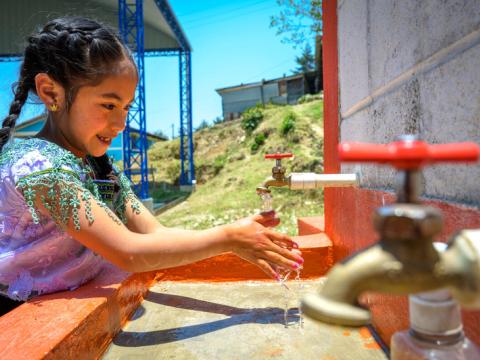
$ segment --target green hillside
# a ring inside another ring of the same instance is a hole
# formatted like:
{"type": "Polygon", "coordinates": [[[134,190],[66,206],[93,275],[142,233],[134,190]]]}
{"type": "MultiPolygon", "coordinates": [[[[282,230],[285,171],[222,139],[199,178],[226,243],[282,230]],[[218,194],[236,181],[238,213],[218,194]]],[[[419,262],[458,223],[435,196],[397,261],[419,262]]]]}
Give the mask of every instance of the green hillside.
{"type": "MultiPolygon", "coordinates": [[[[200,229],[231,222],[237,219],[260,211],[261,203],[255,189],[270,173],[275,161],[264,159],[264,154],[275,152],[292,152],[296,158],[282,160],[287,173],[304,171],[323,172],[323,100],[315,100],[294,106],[267,105],[253,110],[252,123],[244,120],[242,129],[242,119],[223,123],[195,132],[194,137],[194,149],[197,189],[185,201],[158,216],[159,221],[166,226],[193,229],[200,229]],[[248,132],[243,129],[251,125],[263,114],[263,119],[253,131],[248,132]]],[[[279,188],[272,188],[273,205],[283,223],[276,229],[291,235],[296,235],[296,218],[323,214],[323,190],[314,190],[302,192],[279,188]]],[[[180,141],[176,140],[158,143],[149,150],[149,164],[157,169],[156,178],[164,182],[173,183],[178,180],[180,162],[178,158],[180,141]]],[[[163,191],[160,196],[169,195],[163,191]]]]}

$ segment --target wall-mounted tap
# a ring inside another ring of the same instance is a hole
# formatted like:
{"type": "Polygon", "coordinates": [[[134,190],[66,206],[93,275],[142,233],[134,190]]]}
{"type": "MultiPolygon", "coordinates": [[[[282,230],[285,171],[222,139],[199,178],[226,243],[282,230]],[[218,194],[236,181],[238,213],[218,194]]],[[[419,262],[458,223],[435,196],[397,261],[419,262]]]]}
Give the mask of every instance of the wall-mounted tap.
{"type": "Polygon", "coordinates": [[[370,323],[370,312],[358,305],[357,298],[364,291],[376,291],[397,294],[410,294],[448,287],[462,306],[480,308],[480,230],[463,230],[452,238],[446,251],[438,252],[433,245],[434,236],[440,232],[442,227],[442,219],[440,211],[434,208],[420,205],[417,197],[420,192],[419,176],[421,167],[433,163],[440,162],[477,161],[479,154],[479,146],[473,143],[430,145],[411,136],[403,136],[399,141],[385,145],[350,143],[339,144],[340,159],[345,162],[372,162],[390,164],[398,170],[397,203],[377,209],[374,218],[374,226],[380,234],[380,240],[374,245],[365,249],[337,264],[329,271],[325,284],[318,294],[310,294],[301,301],[304,314],[321,321],[343,325],[356,326],[364,325],[370,323]]]}
{"type": "Polygon", "coordinates": [[[305,173],[292,173],[285,176],[286,170],[281,163],[281,159],[294,157],[292,153],[286,153],[284,154],[266,154],[264,159],[275,159],[276,163],[272,170],[272,175],[264,180],[264,181],[256,190],[259,195],[271,192],[270,187],[281,187],[286,186],[292,190],[302,190],[333,186],[337,187],[348,186],[355,186],[358,182],[356,174],[327,174],[305,173]]]}

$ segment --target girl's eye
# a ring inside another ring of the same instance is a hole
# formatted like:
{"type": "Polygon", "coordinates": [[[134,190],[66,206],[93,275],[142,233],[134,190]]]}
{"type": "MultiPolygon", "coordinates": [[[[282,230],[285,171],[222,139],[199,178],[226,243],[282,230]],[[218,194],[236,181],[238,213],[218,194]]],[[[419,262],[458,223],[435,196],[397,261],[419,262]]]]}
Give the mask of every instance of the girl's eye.
{"type": "Polygon", "coordinates": [[[103,107],[109,110],[113,110],[115,107],[115,105],[111,104],[102,104],[103,107]]]}
{"type": "Polygon", "coordinates": [[[131,106],[131,104],[127,105],[124,109],[125,111],[129,111],[129,110],[131,106]]]}

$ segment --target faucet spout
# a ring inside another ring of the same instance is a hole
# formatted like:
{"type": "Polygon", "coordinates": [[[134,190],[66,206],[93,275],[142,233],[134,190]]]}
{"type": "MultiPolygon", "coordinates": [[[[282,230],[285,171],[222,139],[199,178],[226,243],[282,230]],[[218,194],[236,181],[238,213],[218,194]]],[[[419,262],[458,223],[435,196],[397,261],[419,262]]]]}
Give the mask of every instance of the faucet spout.
{"type": "Polygon", "coordinates": [[[434,235],[440,230],[437,210],[417,205],[408,205],[404,204],[380,209],[375,220],[376,225],[382,236],[381,240],[376,244],[339,263],[332,268],[324,285],[318,294],[309,294],[302,300],[302,309],[308,316],[324,322],[350,326],[359,326],[369,324],[371,315],[369,311],[359,306],[357,300],[360,294],[366,291],[372,291],[402,295],[428,291],[448,287],[459,303],[467,307],[480,308],[480,230],[464,230],[452,239],[446,252],[437,250],[432,241],[434,235]],[[411,208],[410,218],[417,211],[417,222],[404,223],[407,217],[400,218],[384,217],[387,212],[401,214],[402,209],[407,210],[411,208]],[[421,235],[416,238],[410,237],[408,229],[421,235]],[[421,214],[422,209],[428,213],[421,214]],[[404,228],[400,227],[403,222],[404,228]]]}
{"type": "Polygon", "coordinates": [[[262,183],[262,184],[257,187],[257,193],[260,193],[271,192],[270,187],[279,187],[288,186],[289,184],[288,179],[286,178],[279,178],[267,177],[262,183]]]}
{"type": "Polygon", "coordinates": [[[377,244],[338,264],[332,268],[319,294],[308,294],[302,301],[302,311],[307,315],[315,319],[329,323],[351,326],[361,326],[370,323],[371,317],[370,312],[358,305],[357,299],[361,293],[368,290],[398,294],[404,294],[424,291],[446,286],[448,282],[445,276],[432,276],[432,270],[440,264],[438,255],[433,248],[430,256],[432,261],[424,262],[422,267],[412,271],[409,261],[396,256],[389,250],[377,244]]]}

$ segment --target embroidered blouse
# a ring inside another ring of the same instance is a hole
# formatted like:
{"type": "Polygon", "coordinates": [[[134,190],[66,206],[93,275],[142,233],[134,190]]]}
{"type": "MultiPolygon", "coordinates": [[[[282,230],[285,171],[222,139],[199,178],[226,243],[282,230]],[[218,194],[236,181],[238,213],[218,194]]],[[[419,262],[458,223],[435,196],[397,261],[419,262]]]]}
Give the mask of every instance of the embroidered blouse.
{"type": "Polygon", "coordinates": [[[35,138],[25,140],[6,145],[0,155],[0,294],[15,300],[26,300],[37,295],[76,288],[94,277],[99,273],[105,260],[67,234],[59,225],[66,224],[72,219],[76,230],[80,230],[80,207],[84,207],[86,220],[91,225],[95,220],[91,210],[92,201],[102,207],[114,221],[126,223],[125,210],[128,202],[135,213],[139,213],[139,203],[131,189],[129,181],[124,174],[118,175],[118,191],[114,191],[115,185],[113,181],[92,179],[92,169],[72,153],[51,142],[35,138]],[[35,200],[38,195],[48,215],[36,208],[35,200]]]}

